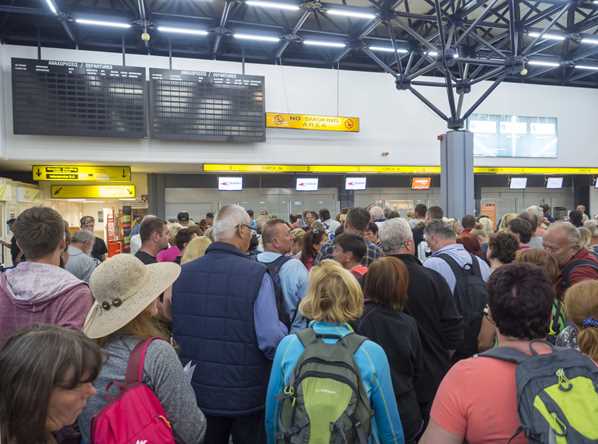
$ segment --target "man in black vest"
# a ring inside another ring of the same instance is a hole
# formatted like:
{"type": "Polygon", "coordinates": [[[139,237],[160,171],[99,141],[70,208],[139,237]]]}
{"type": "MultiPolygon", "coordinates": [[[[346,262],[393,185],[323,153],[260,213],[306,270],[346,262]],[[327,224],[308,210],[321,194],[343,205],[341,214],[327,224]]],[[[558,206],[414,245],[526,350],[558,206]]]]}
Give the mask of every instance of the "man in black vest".
{"type": "Polygon", "coordinates": [[[248,258],[247,253],[251,240],[250,217],[242,207],[235,205],[225,205],[215,217],[212,234],[215,242],[210,245],[203,257],[184,265],[180,276],[173,288],[173,335],[181,350],[180,356],[184,364],[195,366],[191,382],[196,394],[198,405],[207,417],[206,444],[228,444],[231,434],[234,444],[260,444],[265,442],[264,419],[265,398],[271,364],[277,345],[287,333],[286,327],[279,321],[273,283],[264,265],[248,258]]]}
{"type": "Polygon", "coordinates": [[[380,230],[379,235],[385,255],[397,257],[404,262],[409,273],[409,281],[407,305],[405,311],[417,320],[424,353],[424,365],[422,373],[416,378],[416,391],[422,415],[427,421],[435,394],[442,379],[448,370],[453,352],[463,341],[464,330],[462,318],[458,311],[450,290],[441,274],[423,267],[415,255],[415,244],[412,231],[406,219],[395,218],[386,221],[380,230]]]}

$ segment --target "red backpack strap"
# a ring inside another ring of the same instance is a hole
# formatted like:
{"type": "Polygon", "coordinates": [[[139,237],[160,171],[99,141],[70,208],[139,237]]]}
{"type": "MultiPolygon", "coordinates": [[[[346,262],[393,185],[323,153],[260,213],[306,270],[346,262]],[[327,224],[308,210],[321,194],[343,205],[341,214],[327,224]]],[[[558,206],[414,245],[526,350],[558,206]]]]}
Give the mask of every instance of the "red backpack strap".
{"type": "Polygon", "coordinates": [[[126,387],[143,381],[143,373],[145,357],[150,344],[155,340],[160,339],[156,337],[152,337],[142,341],[137,344],[131,353],[128,362],[125,380],[126,387]]]}

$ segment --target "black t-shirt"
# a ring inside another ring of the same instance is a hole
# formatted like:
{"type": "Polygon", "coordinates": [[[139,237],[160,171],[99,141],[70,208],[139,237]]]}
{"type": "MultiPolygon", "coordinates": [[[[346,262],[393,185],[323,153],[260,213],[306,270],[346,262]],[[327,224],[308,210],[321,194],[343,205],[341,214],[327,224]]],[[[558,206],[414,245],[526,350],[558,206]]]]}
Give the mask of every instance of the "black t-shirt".
{"type": "Polygon", "coordinates": [[[94,243],[92,250],[91,256],[99,261],[103,261],[103,256],[107,254],[108,250],[106,244],[102,238],[96,237],[94,243]]]}
{"type": "Polygon", "coordinates": [[[157,263],[157,261],[156,257],[152,256],[149,254],[141,250],[140,250],[134,255],[146,265],[157,263]]]}

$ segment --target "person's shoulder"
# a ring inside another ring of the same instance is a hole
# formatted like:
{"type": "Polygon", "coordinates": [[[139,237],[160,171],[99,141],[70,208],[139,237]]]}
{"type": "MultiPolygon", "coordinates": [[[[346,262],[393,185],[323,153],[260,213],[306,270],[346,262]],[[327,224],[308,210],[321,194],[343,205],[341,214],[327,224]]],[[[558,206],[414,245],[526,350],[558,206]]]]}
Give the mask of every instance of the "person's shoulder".
{"type": "Polygon", "coordinates": [[[147,360],[164,360],[168,361],[172,359],[178,359],[177,353],[172,345],[168,341],[161,339],[157,339],[152,341],[148,347],[147,352],[147,360]]]}

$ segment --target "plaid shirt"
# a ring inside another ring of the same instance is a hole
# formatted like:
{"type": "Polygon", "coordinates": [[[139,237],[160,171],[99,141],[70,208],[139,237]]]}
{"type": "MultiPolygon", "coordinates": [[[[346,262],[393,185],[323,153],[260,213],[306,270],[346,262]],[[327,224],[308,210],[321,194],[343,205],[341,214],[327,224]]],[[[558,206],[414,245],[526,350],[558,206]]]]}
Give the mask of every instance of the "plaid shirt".
{"type": "MultiPolygon", "coordinates": [[[[384,255],[381,249],[370,241],[366,241],[367,247],[367,251],[366,255],[362,258],[361,264],[365,266],[369,266],[372,262],[384,255]]],[[[323,245],[315,261],[315,265],[319,264],[322,260],[329,259],[333,259],[334,241],[329,241],[323,245]]]]}

